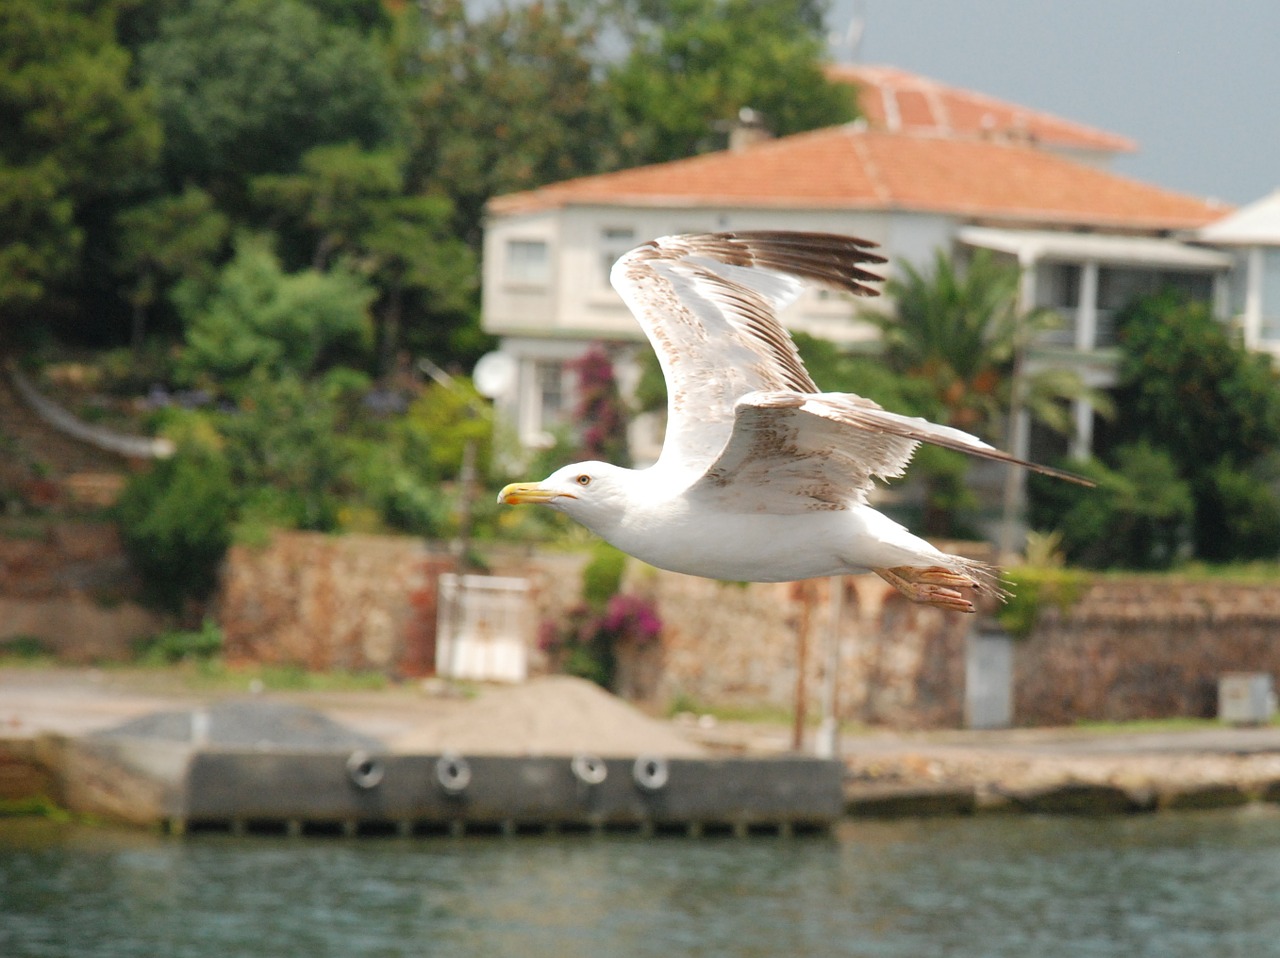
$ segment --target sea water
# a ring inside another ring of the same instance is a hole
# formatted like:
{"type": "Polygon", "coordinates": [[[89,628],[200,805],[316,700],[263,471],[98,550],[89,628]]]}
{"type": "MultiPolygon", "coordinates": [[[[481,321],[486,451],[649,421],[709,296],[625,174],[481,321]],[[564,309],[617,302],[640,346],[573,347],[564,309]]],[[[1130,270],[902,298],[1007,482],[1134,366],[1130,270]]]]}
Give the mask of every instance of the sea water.
{"type": "Polygon", "coordinates": [[[991,817],[844,823],[830,835],[815,837],[706,838],[613,836],[414,838],[162,837],[155,834],[0,819],[0,954],[6,958],[189,958],[365,956],[506,956],[562,958],[628,956],[806,956],[1086,958],[1280,956],[1280,808],[1257,806],[1233,811],[1112,818],[991,817]]]}

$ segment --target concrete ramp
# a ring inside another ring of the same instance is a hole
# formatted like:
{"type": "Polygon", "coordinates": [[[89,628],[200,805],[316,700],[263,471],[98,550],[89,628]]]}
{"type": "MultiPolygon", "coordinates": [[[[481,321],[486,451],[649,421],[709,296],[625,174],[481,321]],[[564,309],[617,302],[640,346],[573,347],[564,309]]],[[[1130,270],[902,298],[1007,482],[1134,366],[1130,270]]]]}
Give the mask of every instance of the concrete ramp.
{"type": "Polygon", "coordinates": [[[389,747],[316,711],[254,698],[152,713],[80,739],[62,739],[59,760],[67,805],[78,811],[167,828],[170,832],[215,831],[292,835],[399,835],[603,831],[750,834],[780,834],[826,828],[843,814],[841,763],[800,757],[715,759],[606,694],[567,683],[555,703],[536,710],[532,692],[513,689],[473,712],[474,726],[448,725],[435,731],[430,748],[389,747]],[[598,719],[603,711],[619,710],[612,734],[604,734],[598,719]]]}

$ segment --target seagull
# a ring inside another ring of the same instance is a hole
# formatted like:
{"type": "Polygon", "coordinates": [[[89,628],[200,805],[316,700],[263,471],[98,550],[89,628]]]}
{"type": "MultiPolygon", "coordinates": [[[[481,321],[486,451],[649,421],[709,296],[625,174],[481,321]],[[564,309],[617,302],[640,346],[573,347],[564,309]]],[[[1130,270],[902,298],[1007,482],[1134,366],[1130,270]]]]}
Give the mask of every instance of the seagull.
{"type": "Polygon", "coordinates": [[[611,269],[610,281],[640,323],[657,354],[668,388],[668,426],[659,459],[646,469],[629,469],[594,460],[565,465],[540,482],[509,483],[498,495],[499,504],[544,504],[569,516],[622,551],[661,569],[720,580],[773,582],[874,572],[910,599],[952,611],[975,612],[973,596],[1007,597],[995,569],[974,559],[945,553],[868,504],[876,480],[902,476],[918,444],[925,442],[1088,484],[1078,476],[1018,459],[961,430],[892,412],[857,394],[821,392],[777,316],[811,282],[860,296],[875,296],[882,277],[866,268],[887,262],[869,241],[822,232],[741,231],[661,237],[625,253],[611,269]]]}

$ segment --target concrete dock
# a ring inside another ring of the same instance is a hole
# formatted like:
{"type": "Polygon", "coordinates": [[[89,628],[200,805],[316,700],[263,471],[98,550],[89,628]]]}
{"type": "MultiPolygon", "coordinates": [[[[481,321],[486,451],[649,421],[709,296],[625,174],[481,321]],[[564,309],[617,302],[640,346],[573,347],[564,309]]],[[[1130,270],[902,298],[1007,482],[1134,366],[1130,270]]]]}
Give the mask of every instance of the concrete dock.
{"type": "MultiPolygon", "coordinates": [[[[747,831],[761,824],[785,832],[787,816],[711,815],[706,809],[682,819],[648,813],[635,803],[634,764],[641,755],[661,757],[670,772],[685,761],[691,769],[736,758],[740,770],[764,760],[792,760],[788,729],[767,723],[718,722],[702,717],[653,718],[585,683],[559,677],[465,694],[440,686],[402,686],[380,691],[207,694],[184,690],[154,673],[61,669],[0,668],[0,799],[48,787],[21,757],[91,738],[149,715],[189,713],[237,697],[313,710],[357,737],[330,750],[345,764],[357,750],[376,758],[384,775],[411,759],[422,766],[410,774],[421,781],[448,755],[464,756],[473,772],[495,755],[527,763],[504,788],[520,789],[535,808],[557,789],[573,789],[579,812],[567,817],[482,814],[439,818],[433,811],[384,817],[374,831],[467,827],[498,831],[546,827],[700,828],[698,820],[716,830],[747,831]],[[575,756],[599,760],[611,785],[593,790],[569,766],[575,756]],[[603,795],[626,782],[625,798],[601,805],[603,795]],[[552,789],[537,798],[537,781],[552,789]]],[[[860,731],[842,738],[843,812],[857,816],[883,816],[1026,812],[1058,814],[1106,814],[1236,805],[1254,801],[1280,802],[1280,727],[1238,728],[1200,724],[1183,728],[1037,729],[925,732],[860,731]]],[[[327,812],[319,816],[273,817],[271,827],[292,830],[365,827],[327,812]]],[[[166,819],[180,829],[197,819],[233,830],[252,820],[247,815],[196,815],[172,805],[166,819]]],[[[107,769],[79,760],[88,781],[111,781],[107,769]]],[[[705,781],[696,791],[718,790],[705,781]]]]}

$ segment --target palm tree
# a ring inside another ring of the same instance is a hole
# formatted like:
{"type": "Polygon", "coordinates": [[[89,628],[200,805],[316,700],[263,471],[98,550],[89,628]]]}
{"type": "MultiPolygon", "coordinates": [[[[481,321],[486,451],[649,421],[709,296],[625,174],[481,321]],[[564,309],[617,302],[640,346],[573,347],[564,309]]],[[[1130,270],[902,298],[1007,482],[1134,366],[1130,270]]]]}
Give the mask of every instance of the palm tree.
{"type": "MultiPolygon", "coordinates": [[[[998,442],[995,433],[1014,404],[1016,384],[1018,406],[1028,411],[1033,419],[1064,434],[1072,428],[1068,401],[1087,397],[1097,410],[1110,411],[1108,399],[1085,385],[1076,372],[1059,367],[1028,372],[1016,369],[1025,350],[1039,336],[1062,322],[1052,309],[1020,310],[1018,300],[1019,266],[999,260],[987,250],[978,250],[964,269],[942,250],[937,251],[931,272],[923,272],[905,263],[902,276],[886,283],[886,292],[895,305],[894,313],[870,316],[883,333],[885,365],[895,373],[916,380],[920,390],[912,390],[927,407],[917,411],[929,418],[998,442]]],[[[971,501],[963,481],[969,462],[957,454],[929,450],[917,460],[926,482],[925,532],[937,536],[954,535],[956,512],[971,501]]]]}

